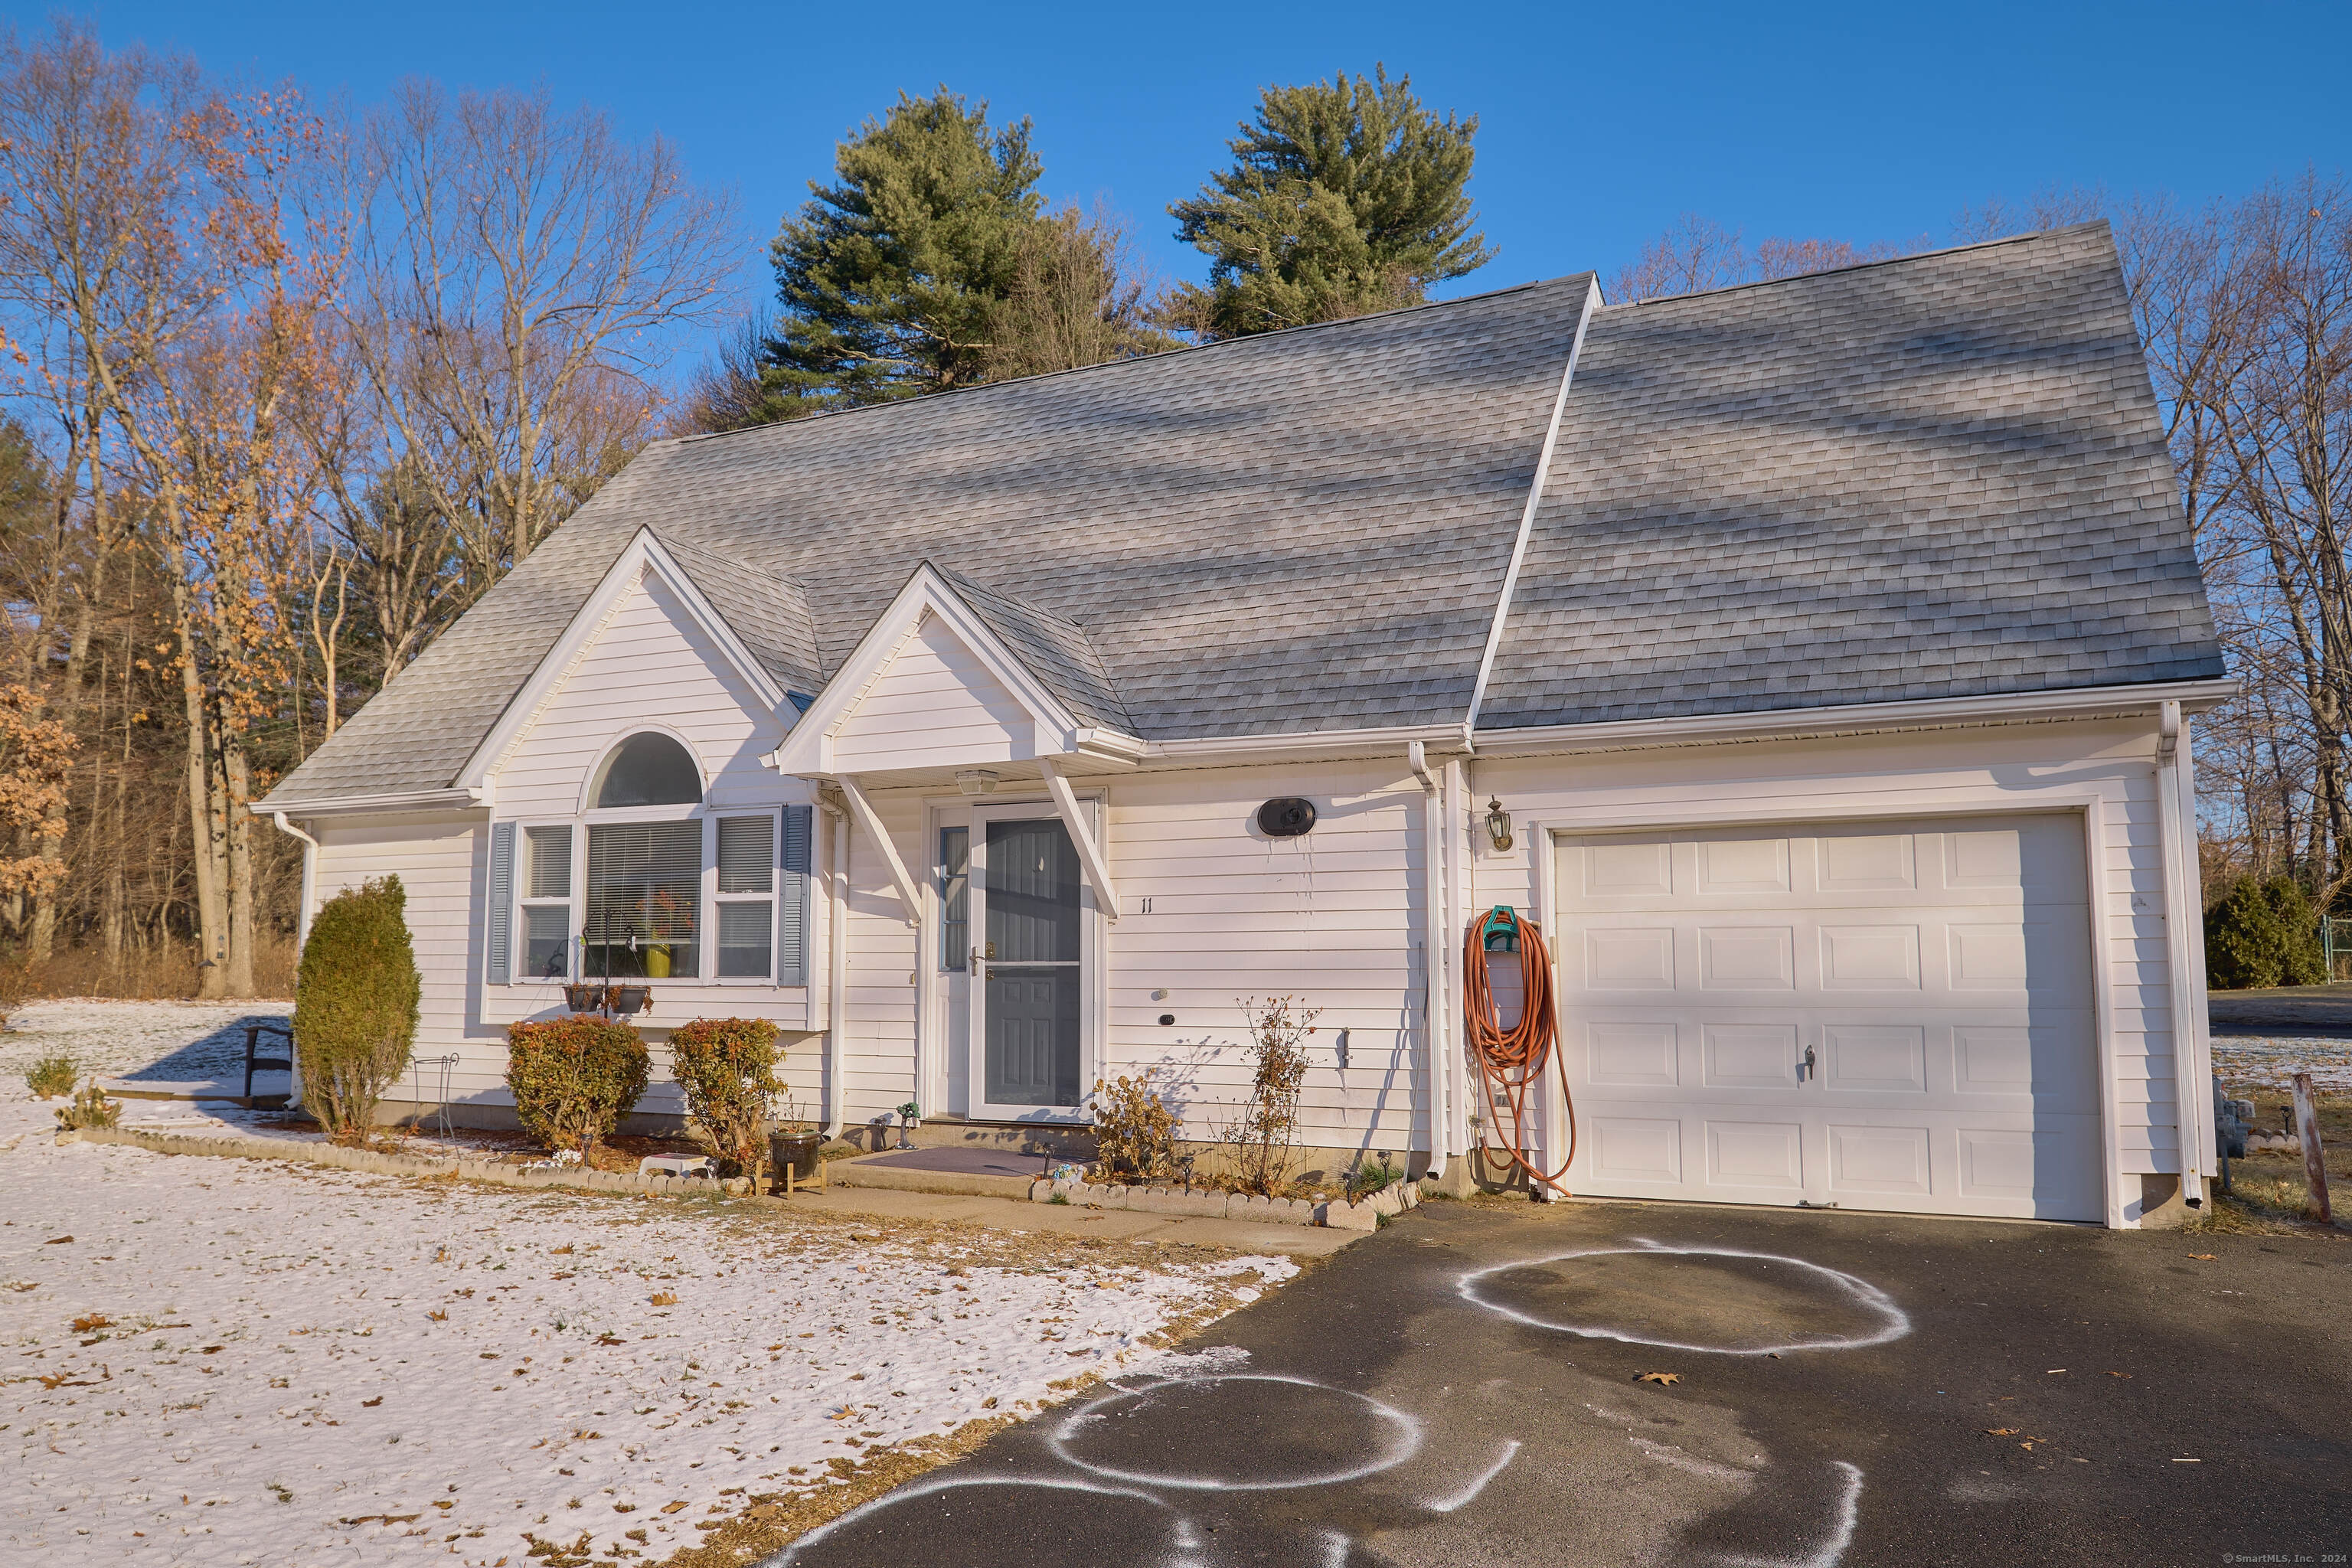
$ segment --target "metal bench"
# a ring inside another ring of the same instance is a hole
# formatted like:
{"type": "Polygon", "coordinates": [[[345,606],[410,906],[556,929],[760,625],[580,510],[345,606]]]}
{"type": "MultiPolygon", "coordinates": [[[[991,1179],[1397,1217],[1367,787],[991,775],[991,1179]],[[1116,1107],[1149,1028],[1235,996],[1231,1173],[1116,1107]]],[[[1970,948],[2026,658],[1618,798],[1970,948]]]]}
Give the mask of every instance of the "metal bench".
{"type": "MultiPolygon", "coordinates": [[[[257,1070],[269,1070],[291,1073],[294,1068],[292,1058],[293,1037],[290,1026],[286,1025],[251,1024],[247,1026],[242,1100],[249,1110],[253,1107],[253,1079],[257,1070]],[[285,1057],[261,1057],[257,1055],[259,1037],[266,1031],[281,1035],[285,1038],[287,1053],[285,1057]]],[[[289,1097],[275,1096],[282,1103],[289,1097]]]]}

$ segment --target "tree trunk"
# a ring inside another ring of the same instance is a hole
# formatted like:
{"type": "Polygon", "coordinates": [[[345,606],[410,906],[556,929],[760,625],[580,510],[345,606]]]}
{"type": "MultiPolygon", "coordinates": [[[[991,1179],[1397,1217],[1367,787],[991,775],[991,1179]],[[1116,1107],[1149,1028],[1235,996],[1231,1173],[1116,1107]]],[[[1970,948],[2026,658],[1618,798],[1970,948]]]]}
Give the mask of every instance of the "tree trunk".
{"type": "Polygon", "coordinates": [[[222,837],[215,826],[217,795],[209,720],[198,664],[189,589],[184,578],[173,573],[172,595],[181,663],[181,681],[186,739],[184,771],[196,893],[195,906],[200,999],[219,999],[226,995],[227,927],[222,837]]]}
{"type": "Polygon", "coordinates": [[[229,957],[226,990],[231,997],[249,997],[255,994],[255,961],[257,931],[252,839],[253,818],[248,808],[249,771],[241,741],[224,731],[221,750],[224,792],[221,815],[226,845],[229,957]]]}

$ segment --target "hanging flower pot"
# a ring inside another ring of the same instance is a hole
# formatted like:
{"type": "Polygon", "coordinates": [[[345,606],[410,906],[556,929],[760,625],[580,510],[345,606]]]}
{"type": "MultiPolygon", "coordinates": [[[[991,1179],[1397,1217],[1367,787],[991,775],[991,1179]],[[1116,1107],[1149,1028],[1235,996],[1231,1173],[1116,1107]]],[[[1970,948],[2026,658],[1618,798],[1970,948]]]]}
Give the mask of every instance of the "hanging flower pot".
{"type": "Polygon", "coordinates": [[[573,1014],[586,1014],[599,1011],[603,1005],[606,987],[601,984],[566,984],[562,988],[567,1009],[573,1014]]]}

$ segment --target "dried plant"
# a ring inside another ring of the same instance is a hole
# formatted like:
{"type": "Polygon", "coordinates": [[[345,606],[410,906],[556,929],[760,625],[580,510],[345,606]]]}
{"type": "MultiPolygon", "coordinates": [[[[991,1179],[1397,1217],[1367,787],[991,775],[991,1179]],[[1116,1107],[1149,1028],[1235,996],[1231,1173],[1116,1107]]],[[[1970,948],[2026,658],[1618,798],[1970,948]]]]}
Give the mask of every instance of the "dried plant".
{"type": "Polygon", "coordinates": [[[1303,1044],[1321,1009],[1302,1009],[1291,996],[1242,1002],[1252,1033],[1251,1059],[1255,1070],[1250,1096],[1223,1136],[1233,1151],[1236,1182],[1246,1192],[1272,1195],[1286,1182],[1296,1142],[1299,1095],[1308,1065],[1303,1044]]]}
{"type": "Polygon", "coordinates": [[[92,1079],[81,1093],[54,1113],[61,1129],[110,1128],[120,1125],[121,1104],[106,1099],[96,1079],[92,1079]]]}
{"type": "Polygon", "coordinates": [[[1174,1173],[1177,1117],[1166,1103],[1151,1071],[1136,1076],[1097,1080],[1090,1097],[1100,1174],[1106,1179],[1123,1176],[1140,1181],[1166,1180],[1174,1173]]]}
{"type": "Polygon", "coordinates": [[[37,1061],[24,1076],[28,1088],[38,1099],[47,1100],[57,1096],[70,1094],[79,1076],[75,1062],[68,1057],[48,1057],[37,1061]]]}

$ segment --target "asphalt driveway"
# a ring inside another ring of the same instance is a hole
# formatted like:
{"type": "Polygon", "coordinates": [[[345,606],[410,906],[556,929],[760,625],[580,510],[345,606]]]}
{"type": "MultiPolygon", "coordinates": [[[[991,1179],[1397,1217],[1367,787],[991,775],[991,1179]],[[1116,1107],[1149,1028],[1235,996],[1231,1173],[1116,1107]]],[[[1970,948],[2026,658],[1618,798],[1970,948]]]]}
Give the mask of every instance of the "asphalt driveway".
{"type": "Polygon", "coordinates": [[[908,1561],[1098,1568],[1106,1564],[1789,1564],[2341,1563],[2352,1549],[2352,1242],[2269,1237],[2205,1237],[1659,1205],[1429,1205],[1256,1306],[1223,1321],[1173,1379],[1133,1379],[1003,1434],[966,1460],[854,1512],[772,1561],[803,1568],[908,1561]]]}

